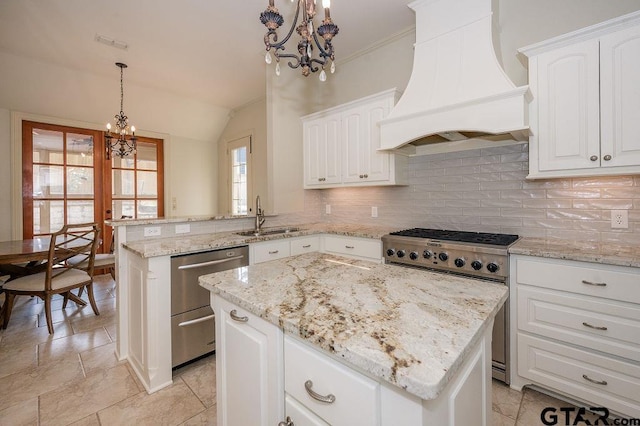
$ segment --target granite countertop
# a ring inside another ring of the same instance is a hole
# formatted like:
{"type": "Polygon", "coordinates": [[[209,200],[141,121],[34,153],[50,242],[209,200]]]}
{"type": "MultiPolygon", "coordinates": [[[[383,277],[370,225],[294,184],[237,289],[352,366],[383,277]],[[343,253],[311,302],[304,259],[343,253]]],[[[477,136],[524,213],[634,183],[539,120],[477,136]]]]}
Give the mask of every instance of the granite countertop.
{"type": "Polygon", "coordinates": [[[214,293],[282,328],[286,334],[297,336],[318,348],[342,359],[349,365],[401,388],[423,399],[435,399],[463,363],[470,349],[480,338],[507,297],[508,287],[499,284],[429,271],[354,260],[320,253],[309,253],[200,277],[200,284],[214,293]]]}
{"type": "Polygon", "coordinates": [[[278,234],[255,236],[242,236],[237,234],[238,231],[193,235],[187,234],[169,238],[136,241],[124,243],[123,247],[144,258],[189,253],[208,250],[212,250],[258,242],[325,233],[355,237],[379,239],[384,235],[397,230],[397,228],[354,225],[308,224],[302,225],[291,225],[290,228],[297,227],[300,231],[278,234]]]}
{"type": "Polygon", "coordinates": [[[622,266],[640,267],[640,245],[631,245],[591,242],[581,242],[551,239],[522,238],[509,248],[509,253],[514,254],[527,255],[540,257],[580,261],[622,266]]]}

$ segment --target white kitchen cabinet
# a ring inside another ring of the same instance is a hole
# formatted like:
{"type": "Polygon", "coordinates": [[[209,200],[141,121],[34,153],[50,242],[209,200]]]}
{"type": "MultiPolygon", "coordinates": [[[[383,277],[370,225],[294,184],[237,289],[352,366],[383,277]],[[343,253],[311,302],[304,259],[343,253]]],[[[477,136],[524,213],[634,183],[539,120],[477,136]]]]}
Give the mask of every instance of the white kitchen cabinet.
{"type": "Polygon", "coordinates": [[[288,239],[281,239],[277,240],[255,243],[250,244],[250,263],[255,264],[287,257],[291,255],[290,248],[290,243],[288,239]]]}
{"type": "Polygon", "coordinates": [[[324,234],[322,240],[322,252],[333,253],[363,260],[373,261],[378,263],[382,262],[382,242],[378,239],[363,238],[346,236],[324,234]]]}
{"type": "Polygon", "coordinates": [[[404,168],[407,160],[405,156],[377,151],[380,146],[380,135],[378,122],[389,114],[400,94],[393,89],[307,116],[303,117],[304,169],[304,188],[324,188],[348,186],[397,185],[406,184],[404,168]]]}
{"type": "Polygon", "coordinates": [[[216,384],[218,425],[239,426],[253,425],[270,426],[277,425],[284,417],[283,356],[283,334],[280,328],[232,304],[213,293],[210,301],[216,316],[216,384]]]}
{"type": "Polygon", "coordinates": [[[640,89],[640,12],[636,12],[519,50],[529,58],[529,85],[532,96],[529,109],[530,129],[530,139],[529,178],[543,178],[627,174],[640,172],[640,140],[637,136],[640,131],[640,97],[636,96],[640,89]]]}
{"type": "Polygon", "coordinates": [[[624,416],[640,417],[640,293],[637,288],[640,283],[640,270],[635,268],[562,260],[513,255],[511,259],[511,274],[512,326],[513,344],[512,353],[516,353],[511,381],[513,387],[519,388],[528,384],[534,384],[588,403],[592,406],[601,406],[624,416]]]}
{"type": "Polygon", "coordinates": [[[314,252],[320,251],[320,243],[321,235],[313,235],[311,236],[294,238],[290,239],[290,250],[292,256],[305,253],[314,252]]]}

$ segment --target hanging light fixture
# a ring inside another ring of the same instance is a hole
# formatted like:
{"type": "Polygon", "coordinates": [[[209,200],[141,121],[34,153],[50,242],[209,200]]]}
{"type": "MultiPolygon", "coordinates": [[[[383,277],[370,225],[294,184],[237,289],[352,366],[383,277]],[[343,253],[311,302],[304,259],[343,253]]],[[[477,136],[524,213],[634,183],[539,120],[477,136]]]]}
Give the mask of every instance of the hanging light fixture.
{"type": "Polygon", "coordinates": [[[107,160],[111,158],[112,153],[120,157],[124,157],[136,152],[136,143],[137,139],[135,135],[135,127],[128,124],[128,118],[123,111],[123,71],[128,65],[119,62],[114,64],[120,68],[120,79],[121,93],[120,112],[114,116],[115,124],[115,130],[112,134],[111,127],[111,123],[106,124],[107,132],[105,136],[106,142],[106,152],[107,160]],[[131,135],[128,134],[131,130],[131,135]]]}
{"type": "Polygon", "coordinates": [[[302,67],[302,75],[307,76],[312,72],[321,71],[319,77],[322,82],[326,80],[325,66],[331,61],[330,72],[335,73],[334,52],[332,41],[340,29],[332,22],[330,14],[330,0],[323,0],[323,5],[325,17],[320,26],[315,30],[313,20],[316,13],[315,0],[291,0],[297,2],[295,17],[288,33],[282,41],[278,42],[276,31],[285,21],[274,4],[274,0],[269,0],[268,8],[259,17],[268,30],[264,38],[266,49],[265,62],[270,65],[273,60],[271,53],[272,49],[276,60],[275,74],[280,76],[280,58],[290,58],[288,65],[292,68],[302,67]],[[285,45],[293,33],[294,27],[301,38],[297,46],[298,54],[284,53],[285,45]],[[314,44],[318,51],[319,58],[313,58],[314,44]],[[300,25],[296,26],[300,13],[302,7],[302,19],[300,25]]]}

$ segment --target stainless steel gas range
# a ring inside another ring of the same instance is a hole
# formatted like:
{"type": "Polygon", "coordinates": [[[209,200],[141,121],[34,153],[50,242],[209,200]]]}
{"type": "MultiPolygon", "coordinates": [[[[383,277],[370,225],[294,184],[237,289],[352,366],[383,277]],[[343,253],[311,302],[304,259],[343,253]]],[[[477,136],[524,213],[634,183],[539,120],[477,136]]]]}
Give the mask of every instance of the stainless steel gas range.
{"type": "MultiPolygon", "coordinates": [[[[459,274],[479,279],[494,281],[508,285],[508,248],[518,239],[518,235],[485,233],[416,228],[391,233],[382,237],[385,262],[408,266],[431,269],[442,272],[459,274]]],[[[507,301],[496,317],[494,324],[492,345],[493,361],[493,377],[509,384],[509,301],[507,301]]]]}

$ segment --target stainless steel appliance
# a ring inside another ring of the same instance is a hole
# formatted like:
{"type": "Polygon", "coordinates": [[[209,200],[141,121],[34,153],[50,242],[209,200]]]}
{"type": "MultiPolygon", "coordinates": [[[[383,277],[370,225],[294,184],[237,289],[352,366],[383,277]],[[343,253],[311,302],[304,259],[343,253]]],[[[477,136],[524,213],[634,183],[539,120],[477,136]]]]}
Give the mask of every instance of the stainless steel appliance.
{"type": "MultiPolygon", "coordinates": [[[[432,269],[443,272],[460,274],[480,279],[494,281],[508,285],[508,247],[518,239],[518,235],[469,232],[415,228],[392,233],[382,237],[384,257],[387,263],[432,269]]],[[[495,318],[492,345],[493,377],[509,384],[509,301],[507,301],[495,318]]]]}
{"type": "Polygon", "coordinates": [[[215,340],[214,313],[210,306],[210,292],[199,285],[198,276],[249,265],[249,254],[248,245],[212,251],[176,256],[171,258],[171,277],[172,367],[178,366],[215,350],[215,340]]]}

